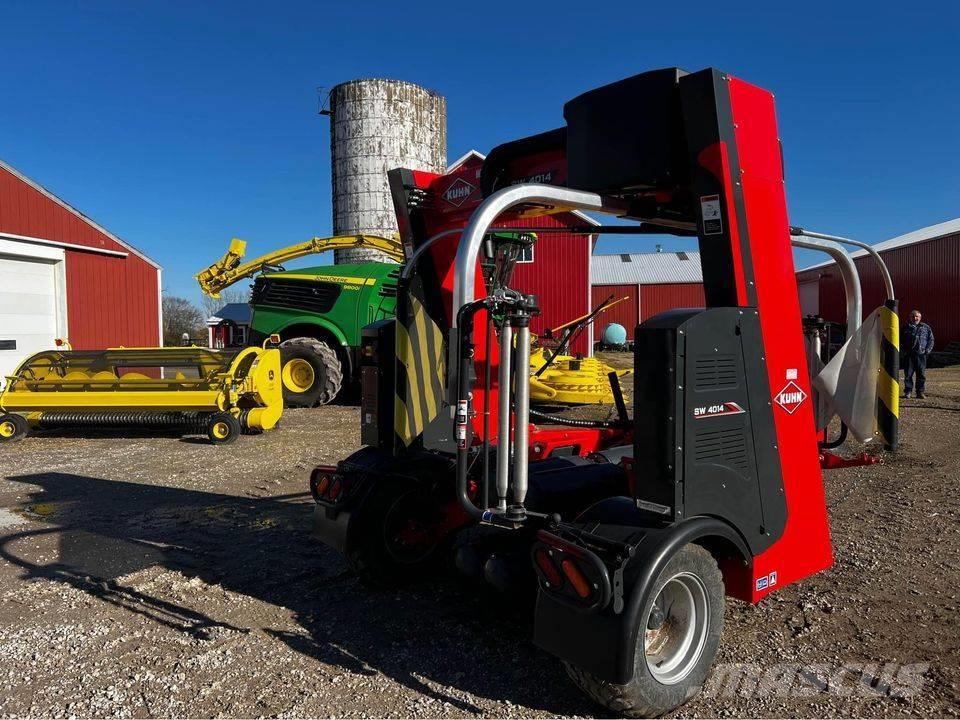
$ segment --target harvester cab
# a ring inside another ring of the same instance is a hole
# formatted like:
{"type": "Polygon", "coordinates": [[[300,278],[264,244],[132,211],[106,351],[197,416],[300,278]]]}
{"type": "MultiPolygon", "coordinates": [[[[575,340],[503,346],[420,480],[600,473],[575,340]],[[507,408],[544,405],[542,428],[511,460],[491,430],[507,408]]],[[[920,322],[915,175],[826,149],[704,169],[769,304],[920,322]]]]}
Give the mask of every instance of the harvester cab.
{"type": "Polygon", "coordinates": [[[689,699],[705,681],[719,642],[726,595],[750,602],[830,566],[832,557],[784,189],[783,167],[772,94],[713,68],[691,73],[674,68],[648,72],[585,93],[564,105],[565,127],[496,147],[482,165],[442,175],[399,169],[389,174],[406,259],[396,321],[382,321],[364,331],[362,421],[364,448],[337,466],[314,470],[315,535],[343,553],[357,572],[377,583],[411,578],[452,548],[457,568],[506,589],[526,580],[537,587],[533,640],[563,661],[576,684],[610,710],[640,716],[665,713],[689,699]],[[669,311],[644,321],[635,331],[633,420],[546,427],[532,424],[529,404],[530,320],[539,310],[538,301],[487,270],[491,232],[527,232],[537,239],[537,216],[577,209],[632,220],[632,232],[696,236],[702,259],[706,308],[669,311]]]}

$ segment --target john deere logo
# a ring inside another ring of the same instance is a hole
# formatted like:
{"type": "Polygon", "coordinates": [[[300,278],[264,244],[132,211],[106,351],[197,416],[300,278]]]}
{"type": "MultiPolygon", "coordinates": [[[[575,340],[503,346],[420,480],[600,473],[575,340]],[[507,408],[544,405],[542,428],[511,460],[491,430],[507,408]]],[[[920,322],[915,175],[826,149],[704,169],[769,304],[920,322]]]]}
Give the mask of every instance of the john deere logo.
{"type": "Polygon", "coordinates": [[[789,414],[793,414],[808,396],[795,382],[791,381],[775,396],[775,402],[783,408],[789,414]]]}
{"type": "Polygon", "coordinates": [[[445,201],[459,208],[477,188],[460,177],[453,182],[441,196],[445,201]]]}

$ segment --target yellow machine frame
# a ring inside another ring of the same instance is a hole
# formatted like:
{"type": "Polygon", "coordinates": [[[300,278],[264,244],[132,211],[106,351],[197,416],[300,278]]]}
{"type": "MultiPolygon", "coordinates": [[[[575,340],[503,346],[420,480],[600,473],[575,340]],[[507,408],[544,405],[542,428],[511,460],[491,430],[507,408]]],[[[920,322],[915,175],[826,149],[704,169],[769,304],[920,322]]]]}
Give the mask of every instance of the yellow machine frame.
{"type": "Polygon", "coordinates": [[[262,255],[252,260],[242,263],[246,248],[246,241],[237,238],[233,239],[227,252],[222,258],[195,276],[203,293],[213,298],[218,298],[221,291],[235,283],[272,267],[309,255],[339,249],[366,248],[380,251],[400,264],[404,261],[404,250],[399,238],[388,238],[370,235],[343,235],[345,236],[318,237],[262,255]]]}
{"type": "Polygon", "coordinates": [[[266,346],[280,339],[273,335],[262,347],[248,347],[236,353],[195,347],[171,348],[118,348],[100,352],[46,351],[27,357],[7,381],[0,398],[0,421],[15,424],[10,414],[23,415],[30,425],[155,425],[189,425],[207,430],[212,442],[230,442],[239,431],[259,431],[272,429],[281,418],[283,407],[279,348],[266,346]],[[196,366],[199,377],[186,377],[179,372],[173,377],[152,377],[141,372],[119,372],[126,368],[141,369],[196,366]]]}
{"type": "MultiPolygon", "coordinates": [[[[610,385],[609,372],[615,372],[619,378],[633,374],[631,369],[616,369],[595,357],[580,358],[565,354],[554,355],[545,348],[537,346],[537,336],[531,336],[532,346],[530,356],[530,401],[534,403],[557,404],[614,404],[614,395],[610,385]],[[549,366],[543,369],[548,362],[549,366]]],[[[630,298],[625,296],[609,303],[597,312],[588,313],[549,330],[551,336],[586,319],[592,323],[595,317],[630,298]]]]}

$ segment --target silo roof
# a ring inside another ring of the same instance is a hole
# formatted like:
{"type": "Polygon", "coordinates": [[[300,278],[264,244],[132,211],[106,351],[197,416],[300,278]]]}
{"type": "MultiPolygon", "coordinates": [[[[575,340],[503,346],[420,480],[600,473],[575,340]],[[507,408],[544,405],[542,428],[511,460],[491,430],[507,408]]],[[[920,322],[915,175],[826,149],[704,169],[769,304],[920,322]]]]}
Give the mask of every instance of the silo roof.
{"type": "Polygon", "coordinates": [[[591,268],[591,281],[592,285],[625,284],[699,283],[703,281],[699,252],[655,252],[650,253],[599,254],[592,257],[591,268]]]}

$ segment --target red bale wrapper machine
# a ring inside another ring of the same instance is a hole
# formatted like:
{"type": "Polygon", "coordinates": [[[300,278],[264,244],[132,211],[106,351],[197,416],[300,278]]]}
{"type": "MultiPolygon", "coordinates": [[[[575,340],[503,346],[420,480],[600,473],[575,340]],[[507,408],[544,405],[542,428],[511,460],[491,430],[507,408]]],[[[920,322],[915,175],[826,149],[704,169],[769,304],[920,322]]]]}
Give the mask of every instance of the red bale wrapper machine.
{"type": "MultiPolygon", "coordinates": [[[[536,588],[534,642],[563,661],[576,684],[611,711],[638,716],[663,714],[693,697],[707,678],[721,635],[726,595],[749,603],[831,566],[832,557],[811,388],[784,191],[783,166],[772,93],[714,69],[690,73],[676,68],[647,72],[585,93],[564,105],[565,127],[495,147],[482,166],[440,175],[397,168],[389,176],[406,256],[397,317],[366,327],[362,348],[362,448],[335,467],[319,467],[311,474],[315,536],[339,551],[364,578],[380,584],[411,580],[450,556],[459,570],[519,596],[524,583],[536,588]],[[652,317],[636,328],[632,419],[615,386],[620,419],[598,423],[550,418],[529,409],[530,319],[539,312],[537,298],[508,286],[516,248],[496,238],[537,229],[535,217],[574,209],[625,218],[634,224],[610,226],[618,233],[669,233],[698,238],[707,308],[674,310],[652,317]]],[[[835,254],[838,245],[807,238],[804,242],[835,254]]]]}

